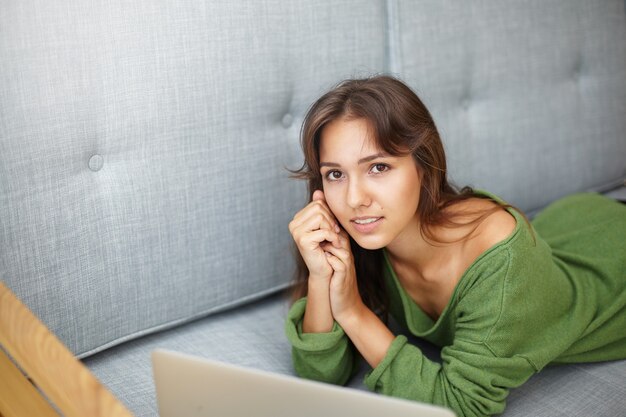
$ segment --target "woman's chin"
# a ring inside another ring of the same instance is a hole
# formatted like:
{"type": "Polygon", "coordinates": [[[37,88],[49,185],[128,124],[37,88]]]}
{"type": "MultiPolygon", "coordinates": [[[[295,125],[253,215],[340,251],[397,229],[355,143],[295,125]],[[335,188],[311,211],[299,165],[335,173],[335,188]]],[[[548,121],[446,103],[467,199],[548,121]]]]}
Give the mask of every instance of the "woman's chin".
{"type": "Polygon", "coordinates": [[[351,236],[358,245],[362,248],[368,250],[375,250],[384,248],[389,243],[377,236],[357,236],[353,235],[351,236]]]}

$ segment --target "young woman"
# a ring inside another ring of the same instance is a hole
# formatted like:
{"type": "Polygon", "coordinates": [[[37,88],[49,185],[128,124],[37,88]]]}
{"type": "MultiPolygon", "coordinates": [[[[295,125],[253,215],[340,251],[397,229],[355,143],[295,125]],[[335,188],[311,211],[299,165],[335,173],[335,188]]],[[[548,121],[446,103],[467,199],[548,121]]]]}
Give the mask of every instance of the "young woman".
{"type": "Polygon", "coordinates": [[[444,149],[432,118],[420,99],[403,83],[391,77],[379,76],[367,79],[345,81],[319,99],[308,112],[301,132],[305,163],[295,176],[307,179],[311,201],[288,225],[300,254],[300,280],[296,300],[287,317],[286,332],[292,345],[295,370],[303,377],[340,384],[350,379],[359,353],[373,369],[365,378],[366,385],[379,393],[447,406],[463,417],[502,413],[509,388],[517,387],[548,364],[626,359],[626,206],[596,194],[578,194],[562,199],[547,208],[530,224],[521,212],[488,193],[467,188],[458,191],[447,182],[444,149]],[[385,321],[390,313],[407,332],[441,346],[441,364],[428,359],[402,335],[393,335],[385,321]]]}

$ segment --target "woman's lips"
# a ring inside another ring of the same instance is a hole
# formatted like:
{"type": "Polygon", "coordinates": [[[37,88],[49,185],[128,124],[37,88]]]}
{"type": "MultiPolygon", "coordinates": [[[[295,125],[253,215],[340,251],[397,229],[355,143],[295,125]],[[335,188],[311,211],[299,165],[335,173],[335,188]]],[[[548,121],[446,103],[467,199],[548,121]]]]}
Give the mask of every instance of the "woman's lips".
{"type": "Polygon", "coordinates": [[[383,217],[371,217],[367,218],[363,217],[364,218],[360,218],[351,220],[352,226],[360,233],[369,233],[376,229],[382,221],[383,217]]]}

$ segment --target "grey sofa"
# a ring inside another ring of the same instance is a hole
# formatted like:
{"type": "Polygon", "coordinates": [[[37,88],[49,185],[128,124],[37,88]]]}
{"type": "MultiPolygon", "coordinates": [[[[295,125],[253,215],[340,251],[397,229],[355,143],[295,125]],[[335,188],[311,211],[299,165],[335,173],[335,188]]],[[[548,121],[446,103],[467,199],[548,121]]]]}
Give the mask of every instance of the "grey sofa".
{"type": "MultiPolygon", "coordinates": [[[[470,2],[391,0],[333,1],[202,1],[194,0],[78,1],[6,0],[0,6],[0,278],[128,408],[140,417],[157,414],[149,353],[159,347],[286,374],[294,374],[282,325],[289,305],[285,294],[295,269],[287,223],[306,202],[304,183],[289,179],[287,168],[300,167],[299,129],[308,105],[341,79],[388,72],[406,80],[429,106],[445,141],[452,181],[492,191],[532,215],[551,201],[574,192],[592,190],[623,199],[626,168],[626,16],[624,0],[483,0],[470,2]]],[[[626,361],[549,367],[511,394],[505,416],[626,416],[626,361]]],[[[358,377],[350,385],[363,389],[358,377]]]]}

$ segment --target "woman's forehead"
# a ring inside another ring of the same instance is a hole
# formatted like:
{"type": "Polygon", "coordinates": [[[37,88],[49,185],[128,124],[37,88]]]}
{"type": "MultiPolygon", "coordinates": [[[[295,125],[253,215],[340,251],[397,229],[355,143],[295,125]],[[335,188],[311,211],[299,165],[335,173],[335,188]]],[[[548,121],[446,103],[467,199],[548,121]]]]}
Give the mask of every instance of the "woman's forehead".
{"type": "Polygon", "coordinates": [[[326,125],[322,131],[320,137],[320,159],[325,155],[344,154],[348,153],[358,159],[363,153],[378,153],[383,152],[371,128],[371,124],[366,120],[361,118],[357,119],[350,119],[343,118],[334,120],[326,125]]]}

